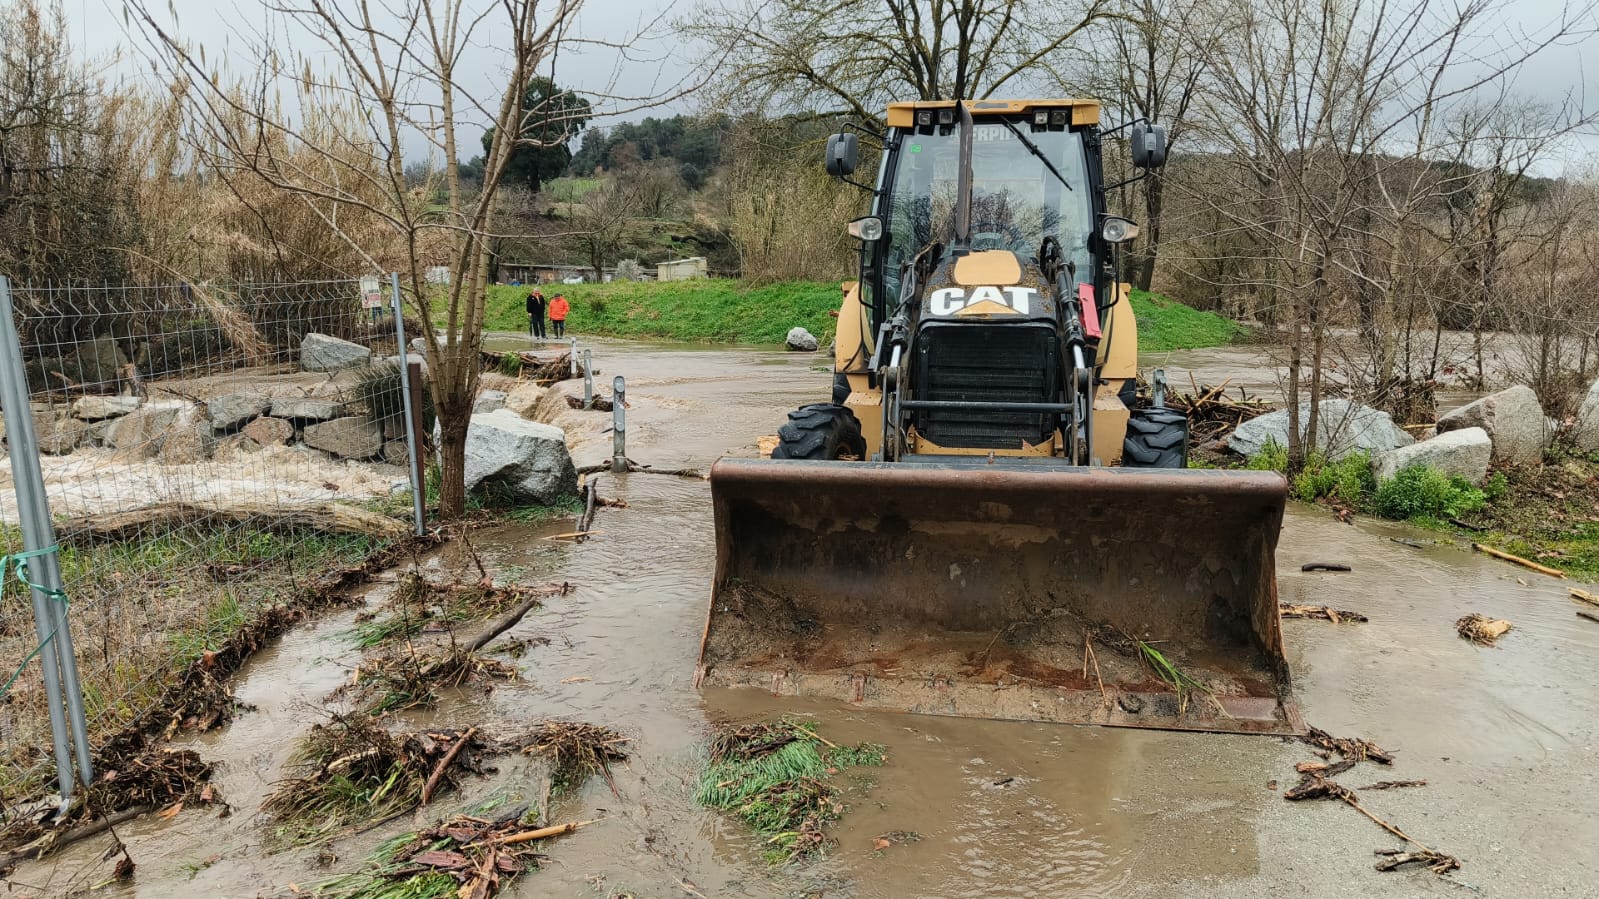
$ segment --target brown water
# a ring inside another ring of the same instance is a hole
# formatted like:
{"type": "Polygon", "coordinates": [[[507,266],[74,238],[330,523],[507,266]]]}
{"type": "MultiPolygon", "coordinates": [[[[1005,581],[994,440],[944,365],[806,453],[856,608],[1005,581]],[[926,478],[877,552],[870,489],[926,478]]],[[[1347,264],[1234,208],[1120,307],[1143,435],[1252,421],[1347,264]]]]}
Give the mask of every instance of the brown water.
{"type": "MultiPolygon", "coordinates": [[[[603,474],[600,490],[630,504],[598,513],[600,536],[580,545],[543,539],[553,528],[502,527],[473,534],[489,565],[530,582],[564,578],[578,587],[517,626],[514,636],[550,639],[522,657],[523,680],[458,698],[408,723],[488,723],[504,731],[554,715],[616,726],[637,739],[633,758],[617,776],[621,800],[596,782],[555,809],[555,820],[604,816],[604,821],[546,847],[554,861],[510,890],[515,896],[777,896],[926,897],[1455,895],[1460,889],[1426,874],[1377,874],[1370,851],[1398,844],[1352,810],[1333,803],[1287,804],[1267,784],[1290,785],[1308,749],[1273,739],[919,717],[776,699],[756,691],[697,692],[691,685],[715,551],[705,482],[675,477],[603,474]],[[692,796],[706,723],[715,716],[755,717],[797,711],[812,714],[832,740],[886,743],[891,762],[851,788],[850,813],[832,831],[838,846],[821,862],[773,872],[741,825],[695,807],[692,796]],[[874,836],[912,830],[921,840],[874,851],[874,836]]],[[[1380,522],[1347,525],[1302,506],[1291,510],[1278,555],[1281,598],[1362,611],[1371,623],[1284,622],[1299,698],[1308,721],[1335,734],[1366,736],[1399,755],[1393,771],[1365,765],[1341,778],[1353,788],[1382,779],[1428,779],[1427,788],[1362,794],[1364,803],[1467,865],[1455,878],[1492,896],[1596,895],[1596,816],[1599,626],[1575,617],[1563,584],[1446,545],[1415,549],[1388,538],[1430,536],[1380,522]],[[1495,649],[1476,648],[1455,637],[1452,622],[1471,610],[1509,619],[1517,626],[1495,649]],[[1350,573],[1301,573],[1307,561],[1348,562],[1350,573]]],[[[339,859],[326,869],[308,851],[265,852],[258,809],[295,741],[358,657],[338,635],[351,625],[352,611],[300,629],[260,655],[238,679],[239,695],[259,708],[200,745],[221,766],[220,787],[236,811],[227,819],[201,809],[120,829],[140,867],[134,883],[102,893],[145,896],[273,896],[354,865],[382,836],[411,826],[409,821],[333,844],[339,859]]],[[[749,453],[793,405],[824,398],[831,378],[817,356],[600,343],[595,365],[629,378],[629,456],[663,468],[704,467],[723,452],[749,453]]],[[[110,876],[92,841],[16,875],[38,895],[110,876]]],[[[572,413],[567,422],[581,464],[610,454],[607,414],[572,413]]],[[[524,790],[536,775],[523,759],[508,758],[471,795],[524,790]]],[[[457,808],[451,796],[434,813],[457,808]]]]}

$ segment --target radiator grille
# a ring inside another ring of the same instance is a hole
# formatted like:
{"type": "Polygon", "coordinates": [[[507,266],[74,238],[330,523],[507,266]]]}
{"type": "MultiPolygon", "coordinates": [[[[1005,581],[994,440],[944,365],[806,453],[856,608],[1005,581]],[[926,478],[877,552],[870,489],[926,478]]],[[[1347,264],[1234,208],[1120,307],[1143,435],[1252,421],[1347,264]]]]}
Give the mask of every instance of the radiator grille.
{"type": "MultiPolygon", "coordinates": [[[[914,384],[916,400],[990,402],[1059,402],[1055,333],[1050,327],[1023,325],[950,324],[925,326],[918,335],[914,384]]],[[[1058,426],[1058,415],[1050,414],[956,410],[917,411],[911,419],[919,432],[938,445],[952,448],[1020,449],[1023,442],[1037,444],[1047,439],[1058,426]]]]}

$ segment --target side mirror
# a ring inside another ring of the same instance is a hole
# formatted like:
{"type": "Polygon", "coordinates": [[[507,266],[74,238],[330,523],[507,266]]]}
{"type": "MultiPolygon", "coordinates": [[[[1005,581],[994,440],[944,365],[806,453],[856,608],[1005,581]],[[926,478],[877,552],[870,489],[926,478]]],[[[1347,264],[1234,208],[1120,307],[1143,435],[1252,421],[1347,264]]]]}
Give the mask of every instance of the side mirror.
{"type": "Polygon", "coordinates": [[[870,243],[879,240],[883,233],[883,227],[882,220],[875,216],[865,216],[849,222],[847,228],[849,235],[864,242],[870,243]]]}
{"type": "Polygon", "coordinates": [[[1140,122],[1133,125],[1130,132],[1132,162],[1135,167],[1146,169],[1160,167],[1166,163],[1166,144],[1164,127],[1140,122]]]}
{"type": "Polygon", "coordinates": [[[1107,216],[1102,220],[1101,237],[1106,243],[1114,245],[1129,241],[1137,237],[1139,233],[1139,228],[1137,224],[1127,219],[1114,216],[1107,216]]]}
{"type": "Polygon", "coordinates": [[[858,136],[847,132],[830,136],[827,143],[824,163],[827,173],[834,177],[846,177],[854,172],[858,161],[858,136]]]}

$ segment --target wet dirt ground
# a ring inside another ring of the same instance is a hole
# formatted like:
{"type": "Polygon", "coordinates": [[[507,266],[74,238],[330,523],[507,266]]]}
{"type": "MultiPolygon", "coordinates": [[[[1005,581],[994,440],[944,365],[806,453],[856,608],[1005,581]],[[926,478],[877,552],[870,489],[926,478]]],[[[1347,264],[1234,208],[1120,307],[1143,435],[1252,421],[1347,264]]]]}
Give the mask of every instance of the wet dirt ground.
{"type": "MultiPolygon", "coordinates": [[[[1286,803],[1281,797],[1310,748],[1273,739],[919,717],[789,701],[746,690],[702,694],[691,685],[714,556],[707,486],[702,480],[643,474],[600,476],[600,491],[630,504],[597,514],[598,536],[581,545],[542,538],[570,525],[493,527],[471,537],[490,565],[526,581],[569,580],[577,589],[524,620],[512,635],[550,640],[521,657],[522,679],[485,695],[461,696],[410,724],[524,723],[561,716],[616,726],[636,739],[632,760],[617,772],[618,799],[598,780],[554,809],[554,820],[601,817],[603,821],[545,847],[553,861],[515,884],[508,896],[685,897],[1420,896],[1470,894],[1511,897],[1599,895],[1599,742],[1599,625],[1576,617],[1563,582],[1522,571],[1396,525],[1363,521],[1347,526],[1315,509],[1292,507],[1278,552],[1281,599],[1362,611],[1370,623],[1283,622],[1299,701],[1308,722],[1338,736],[1365,736],[1397,755],[1393,769],[1364,764],[1339,779],[1350,788],[1388,779],[1427,779],[1427,787],[1361,794],[1366,807],[1464,864],[1455,875],[1375,872],[1372,851],[1401,844],[1340,802],[1286,803]],[[890,761],[852,791],[849,814],[830,831],[838,845],[819,862],[773,871],[740,824],[697,808],[691,800],[708,719],[810,713],[830,740],[886,743],[890,761]],[[1494,648],[1477,648],[1456,637],[1453,621],[1470,611],[1510,619],[1517,627],[1494,648]],[[889,831],[915,831],[922,839],[874,851],[873,837],[889,831]],[[1300,572],[1309,561],[1349,563],[1350,573],[1300,572]]],[[[99,891],[124,896],[275,896],[352,866],[385,835],[410,827],[410,820],[333,844],[338,860],[323,868],[312,851],[267,852],[257,810],[298,738],[357,657],[342,636],[353,610],[304,626],[259,655],[236,682],[240,698],[258,707],[221,732],[193,741],[220,766],[219,785],[234,814],[187,809],[169,822],[148,818],[119,830],[139,868],[133,882],[99,891]]],[[[707,466],[722,453],[754,454],[757,436],[774,432],[788,408],[827,396],[829,361],[813,354],[593,343],[606,390],[614,373],[628,377],[628,456],[663,469],[707,466]]],[[[50,895],[110,877],[98,839],[16,872],[15,894],[50,895]]],[[[570,413],[579,465],[609,457],[608,414],[570,413]]],[[[529,762],[506,758],[496,779],[471,784],[471,795],[527,789],[529,762]]],[[[460,807],[453,796],[435,804],[434,815],[460,807]]]]}

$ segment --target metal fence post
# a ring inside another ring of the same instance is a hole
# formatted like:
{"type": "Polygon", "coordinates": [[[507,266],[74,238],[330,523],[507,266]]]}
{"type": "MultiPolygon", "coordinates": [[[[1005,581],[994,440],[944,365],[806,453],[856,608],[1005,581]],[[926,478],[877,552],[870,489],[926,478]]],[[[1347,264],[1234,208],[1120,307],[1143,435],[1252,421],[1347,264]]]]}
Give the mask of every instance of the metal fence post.
{"type": "Polygon", "coordinates": [[[593,376],[591,351],[586,348],[583,352],[584,387],[583,408],[587,410],[592,408],[593,402],[593,376]]]}
{"type": "Polygon", "coordinates": [[[578,374],[577,342],[575,337],[570,337],[570,344],[569,358],[570,362],[570,375],[575,378],[578,374]]]}
{"type": "Polygon", "coordinates": [[[403,412],[413,499],[414,528],[417,536],[423,536],[426,532],[424,516],[424,498],[425,484],[422,472],[416,423],[420,410],[415,408],[410,369],[407,358],[407,345],[403,319],[403,308],[399,274],[395,272],[391,274],[391,295],[398,346],[398,360],[401,378],[403,412]]]}
{"type": "Polygon", "coordinates": [[[611,469],[613,473],[624,473],[628,470],[625,443],[625,379],[618,374],[613,381],[613,457],[611,469]]]}
{"type": "Polygon", "coordinates": [[[76,750],[82,783],[86,786],[94,781],[81,689],[64,596],[53,526],[48,507],[33,424],[31,402],[13,312],[10,280],[0,275],[0,403],[3,407],[15,491],[25,550],[30,556],[27,572],[44,679],[62,807],[68,806],[74,783],[71,747],[76,750]]]}

